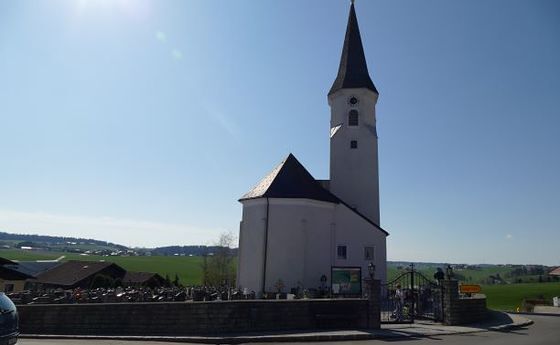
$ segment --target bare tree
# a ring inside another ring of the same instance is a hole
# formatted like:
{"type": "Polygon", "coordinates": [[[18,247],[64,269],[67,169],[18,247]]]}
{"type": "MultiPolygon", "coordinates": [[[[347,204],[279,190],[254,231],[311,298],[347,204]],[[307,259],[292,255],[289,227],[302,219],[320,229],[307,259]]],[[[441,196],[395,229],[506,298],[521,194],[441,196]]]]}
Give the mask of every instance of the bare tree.
{"type": "Polygon", "coordinates": [[[221,234],[218,240],[214,245],[218,247],[214,253],[208,253],[203,259],[202,267],[203,273],[203,283],[208,286],[235,286],[235,278],[236,274],[235,269],[235,260],[231,250],[235,243],[235,237],[231,232],[227,232],[221,234]]]}

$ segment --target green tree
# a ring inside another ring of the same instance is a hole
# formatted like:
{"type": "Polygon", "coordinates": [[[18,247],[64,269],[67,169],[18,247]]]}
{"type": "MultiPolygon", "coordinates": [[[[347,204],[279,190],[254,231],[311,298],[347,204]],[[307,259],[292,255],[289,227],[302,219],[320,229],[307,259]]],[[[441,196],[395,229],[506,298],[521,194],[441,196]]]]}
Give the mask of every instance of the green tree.
{"type": "Polygon", "coordinates": [[[92,281],[91,286],[92,289],[99,288],[110,288],[114,286],[114,279],[109,276],[101,274],[99,274],[94,277],[92,281]]]}
{"type": "Polygon", "coordinates": [[[171,281],[168,274],[166,274],[165,277],[166,286],[171,286],[171,281]]]}
{"type": "Polygon", "coordinates": [[[202,271],[202,282],[205,286],[206,285],[209,279],[209,273],[208,258],[208,254],[207,249],[206,247],[202,255],[201,269],[202,271]]]}

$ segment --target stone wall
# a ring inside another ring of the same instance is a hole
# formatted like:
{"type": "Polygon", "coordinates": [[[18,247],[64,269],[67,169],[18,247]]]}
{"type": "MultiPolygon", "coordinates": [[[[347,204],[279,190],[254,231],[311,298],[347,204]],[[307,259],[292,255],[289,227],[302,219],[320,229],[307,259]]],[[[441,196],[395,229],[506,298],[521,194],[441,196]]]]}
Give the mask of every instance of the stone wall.
{"type": "Polygon", "coordinates": [[[442,281],[444,289],[444,302],[443,304],[444,320],[445,325],[455,325],[479,322],[487,318],[489,314],[486,305],[486,297],[483,295],[477,295],[473,297],[460,297],[458,290],[458,282],[455,280],[446,280],[442,281]]]}
{"type": "Polygon", "coordinates": [[[282,331],[289,330],[378,328],[371,313],[372,302],[365,299],[336,299],[334,300],[297,300],[198,302],[153,303],[78,304],[60,305],[26,305],[18,306],[20,321],[20,329],[23,334],[48,334],[59,335],[70,334],[93,335],[212,335],[261,331],[282,331]]]}

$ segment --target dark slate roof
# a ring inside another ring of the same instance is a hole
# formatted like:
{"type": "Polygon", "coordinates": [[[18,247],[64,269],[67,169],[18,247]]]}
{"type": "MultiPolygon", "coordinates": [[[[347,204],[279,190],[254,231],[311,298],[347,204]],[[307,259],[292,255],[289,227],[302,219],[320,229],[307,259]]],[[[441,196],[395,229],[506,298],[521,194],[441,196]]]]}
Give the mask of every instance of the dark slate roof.
{"type": "Polygon", "coordinates": [[[8,259],[1,257],[0,258],[0,265],[14,264],[16,263],[8,259]]]}
{"type": "Polygon", "coordinates": [[[338,74],[328,94],[330,95],[339,90],[345,88],[366,88],[378,94],[378,92],[369,75],[365,56],[361,39],[358,23],[353,2],[351,5],[344,44],[342,52],[338,74]]]}
{"type": "Polygon", "coordinates": [[[122,271],[123,277],[126,271],[116,264],[109,262],[83,261],[67,261],[37,276],[37,283],[65,286],[72,286],[94,275],[108,267],[113,265],[122,271]]]}
{"type": "Polygon", "coordinates": [[[383,232],[388,236],[389,233],[362,214],[337,197],[329,191],[322,187],[321,181],[315,180],[312,176],[294,156],[290,153],[286,159],[276,167],[251,190],[241,197],[238,201],[261,198],[299,198],[323,201],[345,205],[356,214],[383,232]]]}
{"type": "Polygon", "coordinates": [[[251,190],[241,197],[240,201],[243,200],[267,197],[268,198],[302,198],[330,202],[337,203],[338,201],[336,197],[320,185],[292,154],[290,153],[286,159],[276,167],[251,190]]]}
{"type": "Polygon", "coordinates": [[[33,277],[29,275],[13,270],[6,266],[0,266],[0,279],[5,280],[21,280],[32,279],[33,277]]]}
{"type": "Polygon", "coordinates": [[[54,261],[20,261],[22,262],[15,263],[11,265],[6,265],[4,266],[10,269],[33,277],[37,277],[38,275],[55,267],[62,264],[62,262],[54,261]]]}

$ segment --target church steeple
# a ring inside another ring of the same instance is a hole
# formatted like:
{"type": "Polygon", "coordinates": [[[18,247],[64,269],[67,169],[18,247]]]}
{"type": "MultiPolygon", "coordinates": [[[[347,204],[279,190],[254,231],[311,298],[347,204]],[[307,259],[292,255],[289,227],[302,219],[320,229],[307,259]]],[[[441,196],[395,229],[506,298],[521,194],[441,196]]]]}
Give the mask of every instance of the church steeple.
{"type": "Polygon", "coordinates": [[[346,88],[365,88],[379,94],[369,75],[361,38],[357,19],[353,1],[352,0],[348,21],[346,33],[338,74],[328,94],[329,96],[339,90],[346,88]]]}
{"type": "Polygon", "coordinates": [[[336,196],[348,204],[376,224],[380,225],[379,198],[378,157],[378,143],[376,125],[376,105],[379,94],[369,75],[355,11],[354,4],[351,4],[343,50],[338,75],[328,95],[328,102],[331,109],[330,164],[330,175],[329,190],[336,196]]]}

